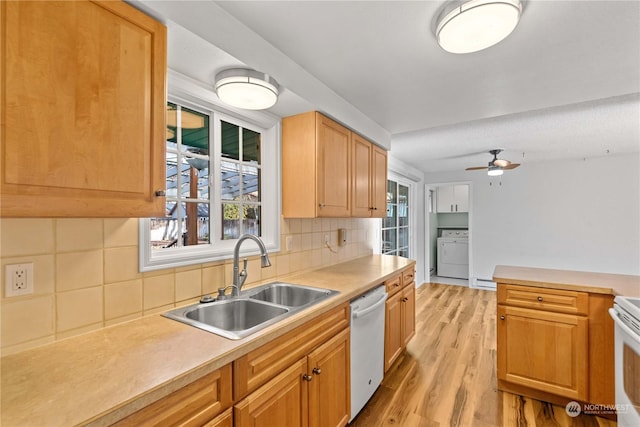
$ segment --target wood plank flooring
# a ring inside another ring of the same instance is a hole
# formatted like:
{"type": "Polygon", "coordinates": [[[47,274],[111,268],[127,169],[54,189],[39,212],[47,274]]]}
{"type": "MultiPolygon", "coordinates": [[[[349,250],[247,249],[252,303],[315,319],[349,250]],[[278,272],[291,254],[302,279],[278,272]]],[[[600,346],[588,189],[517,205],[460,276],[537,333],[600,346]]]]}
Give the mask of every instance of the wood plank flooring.
{"type": "Polygon", "coordinates": [[[459,286],[430,283],[420,287],[416,294],[416,334],[407,349],[390,369],[381,385],[367,405],[350,426],[355,427],[389,426],[450,427],[587,427],[615,427],[616,423],[607,419],[582,414],[575,418],[568,417],[564,408],[497,390],[496,367],[496,334],[495,330],[496,292],[459,286]]]}

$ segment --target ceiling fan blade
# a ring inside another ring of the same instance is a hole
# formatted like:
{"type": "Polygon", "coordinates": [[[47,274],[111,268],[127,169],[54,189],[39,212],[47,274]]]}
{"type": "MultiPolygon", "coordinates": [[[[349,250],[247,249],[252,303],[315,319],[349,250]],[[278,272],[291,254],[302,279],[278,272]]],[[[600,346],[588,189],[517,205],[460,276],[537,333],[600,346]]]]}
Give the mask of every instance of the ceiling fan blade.
{"type": "Polygon", "coordinates": [[[497,159],[493,161],[493,164],[496,166],[504,168],[510,165],[511,163],[510,161],[503,159],[497,159]]]}
{"type": "Polygon", "coordinates": [[[517,168],[521,164],[514,163],[510,163],[510,164],[504,167],[503,168],[503,169],[508,170],[517,168]]]}
{"type": "Polygon", "coordinates": [[[468,171],[477,170],[485,170],[489,168],[485,166],[483,167],[471,167],[464,169],[468,171]]]}

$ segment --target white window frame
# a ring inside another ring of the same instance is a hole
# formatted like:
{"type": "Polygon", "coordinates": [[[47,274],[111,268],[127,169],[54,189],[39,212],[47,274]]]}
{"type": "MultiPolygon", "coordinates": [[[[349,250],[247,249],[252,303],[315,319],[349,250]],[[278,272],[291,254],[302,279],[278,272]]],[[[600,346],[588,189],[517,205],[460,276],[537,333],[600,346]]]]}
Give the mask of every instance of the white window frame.
{"type": "MultiPolygon", "coordinates": [[[[139,268],[141,272],[170,268],[222,260],[232,258],[237,239],[221,240],[222,224],[221,212],[220,175],[221,156],[219,143],[220,125],[221,120],[261,133],[261,237],[269,253],[278,252],[280,248],[280,235],[281,199],[279,190],[281,181],[280,150],[281,132],[280,119],[265,112],[235,110],[221,103],[211,89],[203,87],[201,83],[169,70],[169,91],[168,102],[173,102],[200,112],[210,113],[211,144],[210,155],[210,242],[207,244],[152,250],[150,242],[150,218],[139,219],[139,268]]],[[[257,245],[242,245],[241,256],[250,256],[260,254],[257,245]]]]}
{"type": "MultiPolygon", "coordinates": [[[[409,252],[408,257],[415,260],[416,252],[416,248],[414,235],[416,234],[416,221],[417,209],[416,205],[417,201],[416,194],[416,182],[404,176],[389,170],[388,173],[387,181],[393,181],[401,185],[408,187],[409,201],[409,222],[408,226],[409,234],[409,239],[408,246],[409,252]]],[[[379,227],[378,249],[377,253],[382,254],[382,242],[383,232],[382,232],[384,220],[381,220],[379,227]]]]}

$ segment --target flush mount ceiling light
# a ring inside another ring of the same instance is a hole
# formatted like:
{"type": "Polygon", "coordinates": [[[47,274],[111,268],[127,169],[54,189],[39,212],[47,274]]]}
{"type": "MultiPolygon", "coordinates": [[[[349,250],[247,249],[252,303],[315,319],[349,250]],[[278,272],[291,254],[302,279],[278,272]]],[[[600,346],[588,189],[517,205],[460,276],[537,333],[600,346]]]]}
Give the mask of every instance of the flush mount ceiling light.
{"type": "Polygon", "coordinates": [[[520,0],[472,0],[468,1],[455,1],[447,4],[437,18],[436,35],[438,42],[443,49],[452,53],[469,53],[479,51],[494,45],[506,38],[516,27],[522,12],[522,5],[520,0]]]}
{"type": "Polygon", "coordinates": [[[253,110],[259,110],[268,108],[272,106],[276,103],[279,92],[279,87],[277,82],[267,74],[250,69],[238,68],[224,70],[218,73],[215,78],[215,90],[220,100],[232,106],[239,108],[253,110]]]}

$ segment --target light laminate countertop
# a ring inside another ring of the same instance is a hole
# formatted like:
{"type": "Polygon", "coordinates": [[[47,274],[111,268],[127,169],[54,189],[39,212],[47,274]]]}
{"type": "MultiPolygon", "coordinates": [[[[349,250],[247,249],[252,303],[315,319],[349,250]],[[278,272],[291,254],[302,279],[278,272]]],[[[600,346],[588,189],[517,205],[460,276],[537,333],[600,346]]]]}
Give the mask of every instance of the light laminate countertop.
{"type": "Polygon", "coordinates": [[[612,295],[620,295],[634,297],[640,297],[640,276],[602,273],[525,267],[497,265],[494,271],[493,280],[498,283],[521,285],[553,289],[560,289],[612,295]]]}
{"type": "Polygon", "coordinates": [[[400,271],[415,264],[414,260],[386,255],[371,255],[329,267],[278,279],[298,284],[337,290],[339,294],[241,340],[230,340],[185,324],[156,315],[146,317],[1,358],[1,423],[2,427],[25,426],[69,426],[81,424],[108,425],[168,394],[225,365],[245,354],[380,284],[400,271]]]}

